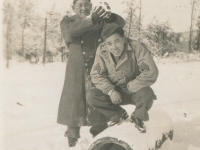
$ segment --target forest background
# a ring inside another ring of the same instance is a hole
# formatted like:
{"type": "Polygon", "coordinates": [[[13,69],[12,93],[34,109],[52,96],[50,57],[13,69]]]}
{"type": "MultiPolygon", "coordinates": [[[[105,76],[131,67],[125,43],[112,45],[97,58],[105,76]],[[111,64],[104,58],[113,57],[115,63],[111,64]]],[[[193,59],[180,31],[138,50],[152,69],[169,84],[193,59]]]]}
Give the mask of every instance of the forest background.
{"type": "MultiPolygon", "coordinates": [[[[159,60],[162,60],[168,58],[172,58],[169,62],[200,60],[199,52],[200,50],[200,0],[179,0],[175,1],[169,0],[153,0],[149,1],[145,0],[117,0],[114,4],[112,0],[107,0],[111,7],[112,11],[122,16],[126,21],[125,31],[127,36],[132,39],[138,40],[146,45],[152,53],[153,56],[159,60]]],[[[2,3],[2,14],[3,23],[2,27],[3,31],[3,56],[6,61],[6,66],[9,67],[9,62],[11,59],[15,59],[21,62],[26,61],[33,63],[43,62],[43,63],[59,61],[67,61],[68,51],[61,34],[59,24],[64,15],[73,15],[73,12],[71,8],[71,2],[66,0],[60,0],[56,1],[54,0],[47,1],[43,0],[7,0],[2,3]]],[[[100,0],[93,2],[93,6],[97,5],[100,0]]]]}

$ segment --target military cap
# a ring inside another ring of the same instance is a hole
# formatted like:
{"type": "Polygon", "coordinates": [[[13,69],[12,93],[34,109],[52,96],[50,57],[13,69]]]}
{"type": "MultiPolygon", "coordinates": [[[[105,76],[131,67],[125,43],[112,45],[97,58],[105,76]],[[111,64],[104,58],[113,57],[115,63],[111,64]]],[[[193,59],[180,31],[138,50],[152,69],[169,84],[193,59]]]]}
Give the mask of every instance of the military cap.
{"type": "MultiPolygon", "coordinates": [[[[73,4],[77,3],[75,2],[79,0],[73,0],[73,4]]],[[[91,2],[91,0],[88,1],[91,2]]]]}
{"type": "Polygon", "coordinates": [[[111,36],[118,28],[122,28],[120,26],[114,23],[105,23],[103,29],[102,34],[101,35],[104,40],[111,36]]]}

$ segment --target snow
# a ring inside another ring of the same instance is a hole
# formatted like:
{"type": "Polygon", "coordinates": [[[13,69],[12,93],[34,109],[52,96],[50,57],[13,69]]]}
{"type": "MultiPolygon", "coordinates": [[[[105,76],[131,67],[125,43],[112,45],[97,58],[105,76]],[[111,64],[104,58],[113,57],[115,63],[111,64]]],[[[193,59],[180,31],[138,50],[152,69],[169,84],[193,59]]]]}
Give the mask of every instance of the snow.
{"type": "Polygon", "coordinates": [[[167,134],[171,131],[173,130],[172,123],[171,119],[167,113],[161,109],[157,107],[158,108],[154,108],[150,111],[149,116],[152,119],[145,124],[147,131],[147,133],[143,134],[139,132],[138,131],[130,121],[130,119],[129,117],[126,121],[119,125],[116,125],[107,129],[96,137],[91,141],[91,144],[96,141],[102,138],[106,137],[110,137],[117,138],[119,142],[120,141],[123,141],[127,143],[132,149],[137,150],[148,150],[149,148],[152,149],[155,147],[155,142],[159,140],[162,140],[163,134],[167,134]],[[143,144],[141,144],[141,141],[143,141],[143,144]],[[158,121],[158,120],[162,120],[163,121],[158,121]],[[127,129],[129,130],[124,130],[127,129]],[[120,136],[119,134],[120,132],[120,136]]]}
{"type": "MultiPolygon", "coordinates": [[[[60,125],[56,123],[57,111],[60,97],[63,85],[66,65],[65,63],[50,63],[45,65],[14,62],[11,62],[11,65],[9,69],[4,68],[0,70],[3,71],[0,75],[0,85],[2,86],[0,94],[0,98],[1,102],[0,109],[2,111],[0,127],[3,126],[0,130],[0,141],[2,141],[0,145],[2,150],[73,150],[87,150],[87,148],[93,139],[89,132],[89,127],[85,127],[81,128],[81,138],[75,148],[69,148],[67,142],[67,138],[63,136],[67,126],[60,125]]],[[[154,103],[152,110],[150,110],[150,120],[152,115],[159,108],[167,112],[172,120],[174,131],[174,136],[173,141],[167,140],[163,145],[160,150],[200,150],[200,91],[199,87],[200,83],[200,62],[192,62],[188,63],[168,64],[158,64],[160,74],[157,82],[152,86],[158,99],[154,103]]],[[[134,106],[124,106],[130,114],[133,110],[134,106]]],[[[147,122],[146,125],[148,127],[151,122],[147,122]]],[[[155,135],[154,138],[160,138],[155,135]]],[[[138,143],[142,143],[140,140],[138,143]]]]}

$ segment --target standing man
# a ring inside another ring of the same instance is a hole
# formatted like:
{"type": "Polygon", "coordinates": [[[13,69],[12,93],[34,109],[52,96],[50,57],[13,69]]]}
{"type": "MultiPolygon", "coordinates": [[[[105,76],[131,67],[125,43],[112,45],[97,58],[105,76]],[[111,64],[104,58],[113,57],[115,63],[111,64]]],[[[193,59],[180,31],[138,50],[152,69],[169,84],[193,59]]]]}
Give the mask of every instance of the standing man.
{"type": "Polygon", "coordinates": [[[122,27],[125,25],[125,21],[119,16],[115,14],[106,11],[103,7],[99,6],[91,13],[92,5],[90,0],[73,0],[73,4],[72,8],[76,15],[70,17],[66,15],[63,19],[60,24],[62,35],[69,50],[69,56],[67,65],[65,78],[64,85],[60,101],[57,120],[58,124],[67,125],[67,131],[65,132],[65,136],[68,137],[68,141],[69,147],[75,146],[80,136],[79,131],[81,126],[89,125],[93,126],[90,131],[94,136],[106,128],[105,117],[103,116],[97,111],[93,109],[90,110],[90,114],[87,113],[86,98],[86,92],[90,87],[90,78],[89,73],[93,64],[94,60],[95,53],[98,45],[102,43],[101,34],[103,26],[105,22],[111,22],[118,25],[122,27]],[[90,120],[87,119],[87,116],[90,116],[90,120]]]}
{"type": "Polygon", "coordinates": [[[153,102],[156,98],[153,91],[150,87],[157,79],[158,75],[158,70],[154,61],[151,56],[149,50],[142,44],[137,41],[127,39],[124,35],[124,31],[121,27],[113,23],[109,23],[104,26],[102,33],[102,37],[106,41],[100,45],[97,50],[94,64],[91,71],[91,77],[92,81],[96,87],[96,89],[91,89],[87,94],[87,100],[89,104],[95,108],[102,114],[109,118],[111,122],[110,126],[120,122],[128,118],[126,111],[119,105],[130,104],[134,104],[136,107],[131,116],[131,121],[135,123],[136,128],[142,133],[145,133],[146,131],[143,121],[148,121],[149,119],[148,111],[152,106],[153,102]]]}

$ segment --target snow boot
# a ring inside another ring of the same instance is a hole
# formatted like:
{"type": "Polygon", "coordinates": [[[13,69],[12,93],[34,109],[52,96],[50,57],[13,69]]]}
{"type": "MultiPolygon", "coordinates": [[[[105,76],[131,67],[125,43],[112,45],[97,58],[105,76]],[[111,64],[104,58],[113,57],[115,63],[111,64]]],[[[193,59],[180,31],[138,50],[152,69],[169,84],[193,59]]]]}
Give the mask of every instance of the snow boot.
{"type": "Polygon", "coordinates": [[[136,128],[142,133],[146,133],[146,129],[144,124],[142,120],[138,118],[133,115],[131,115],[131,119],[130,122],[134,123],[136,128]]]}
{"type": "Polygon", "coordinates": [[[90,133],[92,134],[93,138],[103,131],[108,127],[107,123],[99,125],[95,126],[92,126],[90,129],[90,133]]]}
{"type": "Polygon", "coordinates": [[[70,137],[68,137],[68,143],[69,147],[74,147],[78,141],[78,139],[70,137]]]}
{"type": "Polygon", "coordinates": [[[122,113],[120,117],[117,118],[119,119],[112,119],[114,120],[110,122],[108,126],[109,127],[113,126],[117,124],[120,124],[129,117],[129,116],[126,111],[126,109],[125,111],[123,108],[122,113]]]}

